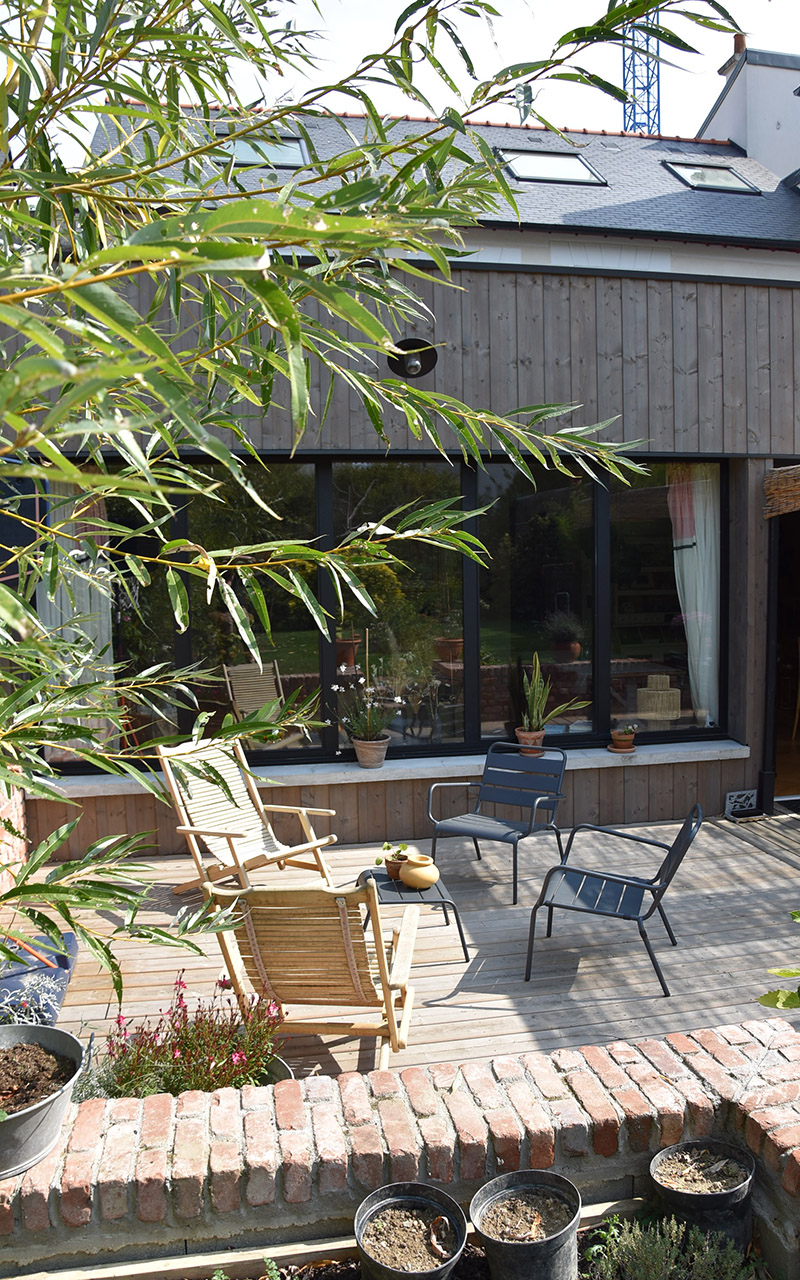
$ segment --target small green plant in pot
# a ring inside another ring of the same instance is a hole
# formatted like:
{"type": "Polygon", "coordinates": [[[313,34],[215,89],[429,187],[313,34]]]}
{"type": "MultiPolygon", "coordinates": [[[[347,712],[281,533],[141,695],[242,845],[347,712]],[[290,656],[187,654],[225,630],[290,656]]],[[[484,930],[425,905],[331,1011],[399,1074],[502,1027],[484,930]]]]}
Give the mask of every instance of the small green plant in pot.
{"type": "Polygon", "coordinates": [[[576,710],[590,705],[587,700],[571,699],[548,711],[547,707],[551,693],[551,679],[543,677],[538,652],[534,651],[532,655],[531,672],[530,676],[524,671],[522,678],[522,726],[516,729],[517,740],[524,745],[523,754],[536,754],[540,751],[547,725],[570,710],[576,710]]]}
{"type": "Polygon", "coordinates": [[[400,869],[407,856],[407,844],[403,842],[394,845],[388,840],[383,843],[382,849],[385,856],[376,858],[376,865],[385,864],[388,875],[393,879],[400,879],[400,869]]]}

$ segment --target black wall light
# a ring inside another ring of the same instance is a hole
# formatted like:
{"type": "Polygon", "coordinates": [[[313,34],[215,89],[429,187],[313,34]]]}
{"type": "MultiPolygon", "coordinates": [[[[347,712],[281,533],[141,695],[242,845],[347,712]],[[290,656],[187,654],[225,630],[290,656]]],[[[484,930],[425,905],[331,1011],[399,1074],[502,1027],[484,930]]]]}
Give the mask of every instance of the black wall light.
{"type": "Polygon", "coordinates": [[[431,372],[438,361],[438,353],[435,347],[431,346],[426,340],[418,338],[408,338],[397,341],[394,345],[402,351],[403,355],[392,355],[388,357],[388,364],[391,371],[400,377],[411,379],[419,378],[431,372]]]}

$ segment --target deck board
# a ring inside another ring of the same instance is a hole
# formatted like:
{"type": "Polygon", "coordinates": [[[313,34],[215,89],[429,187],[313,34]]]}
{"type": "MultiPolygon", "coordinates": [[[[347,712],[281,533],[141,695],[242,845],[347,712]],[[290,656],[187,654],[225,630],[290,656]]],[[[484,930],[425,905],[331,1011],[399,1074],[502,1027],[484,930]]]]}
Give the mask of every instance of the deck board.
{"type": "MultiPolygon", "coordinates": [[[[705,823],[664,902],[680,945],[672,949],[657,918],[648,929],[673,994],[665,1000],[634,925],[557,912],[552,939],[545,939],[543,919],[537,935],[532,982],[523,982],[529,915],[546,869],[556,861],[552,841],[533,839],[520,852],[520,903],[511,907],[511,858],[503,848],[488,846],[480,863],[466,842],[452,841],[440,845],[439,863],[444,880],[459,908],[471,958],[465,964],[454,924],[445,927],[441,912],[423,909],[412,977],[417,996],[409,1048],[391,1060],[394,1067],[485,1059],[498,1055],[639,1038],[771,1016],[754,999],[773,983],[768,968],[797,963],[798,932],[788,913],[800,907],[800,815],[783,814],[755,823],[737,825],[719,818],[705,823]]],[[[130,941],[117,947],[125,982],[124,1011],[129,1019],[153,1018],[168,1005],[176,972],[183,968],[190,995],[208,997],[223,969],[217,939],[203,938],[204,956],[130,941]]],[[[90,955],[81,952],[59,1025],[84,1036],[94,1030],[100,1045],[118,1011],[110,979],[90,955]]],[[[298,1074],[371,1069],[376,1064],[375,1042],[300,1036],[288,1038],[283,1052],[298,1074]]],[[[200,895],[173,896],[171,886],[186,876],[188,859],[165,857],[152,860],[154,887],[142,920],[167,926],[181,905],[199,905],[200,895]]],[[[571,863],[652,874],[659,854],[628,843],[602,847],[591,834],[573,850],[571,863]]],[[[379,845],[337,846],[327,852],[334,880],[338,886],[352,885],[359,871],[374,864],[379,845]]],[[[630,829],[665,841],[673,838],[676,823],[630,829]]],[[[278,873],[282,884],[289,884],[295,872],[278,873]]]]}

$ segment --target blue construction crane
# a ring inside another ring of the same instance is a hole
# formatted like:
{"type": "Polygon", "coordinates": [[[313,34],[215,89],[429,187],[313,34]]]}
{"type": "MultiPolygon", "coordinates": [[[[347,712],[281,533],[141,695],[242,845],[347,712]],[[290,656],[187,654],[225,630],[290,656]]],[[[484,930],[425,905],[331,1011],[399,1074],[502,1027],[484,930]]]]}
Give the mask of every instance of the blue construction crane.
{"type": "MultiPolygon", "coordinates": [[[[624,127],[626,131],[660,134],[660,64],[657,58],[659,41],[655,35],[637,30],[632,26],[626,29],[626,41],[623,47],[623,86],[629,98],[624,106],[624,127]]],[[[660,17],[656,14],[649,17],[648,25],[657,25],[660,17]]]]}

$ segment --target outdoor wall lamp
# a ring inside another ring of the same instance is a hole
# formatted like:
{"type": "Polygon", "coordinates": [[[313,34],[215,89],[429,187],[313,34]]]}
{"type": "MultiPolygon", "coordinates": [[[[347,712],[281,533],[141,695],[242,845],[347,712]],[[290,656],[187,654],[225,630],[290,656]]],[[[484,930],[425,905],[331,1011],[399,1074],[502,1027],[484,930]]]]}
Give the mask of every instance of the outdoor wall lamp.
{"type": "Polygon", "coordinates": [[[411,379],[415,379],[423,376],[432,371],[438,361],[438,352],[428,341],[418,338],[407,338],[399,341],[394,345],[402,351],[403,355],[392,355],[388,357],[388,364],[391,371],[401,377],[411,379]]]}

